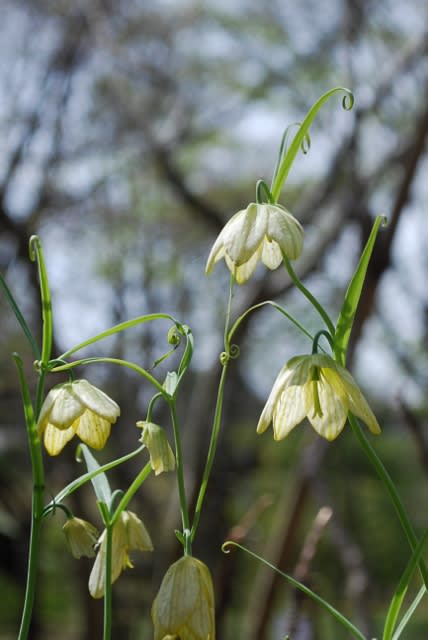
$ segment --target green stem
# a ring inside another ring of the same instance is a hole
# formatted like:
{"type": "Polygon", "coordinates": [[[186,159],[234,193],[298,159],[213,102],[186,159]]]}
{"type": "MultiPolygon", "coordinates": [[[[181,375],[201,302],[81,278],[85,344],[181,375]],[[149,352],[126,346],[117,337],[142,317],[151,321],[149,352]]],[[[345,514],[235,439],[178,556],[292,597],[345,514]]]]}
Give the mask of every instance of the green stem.
{"type": "Polygon", "coordinates": [[[145,466],[139,473],[129,487],[122,497],[118,505],[115,510],[113,515],[111,519],[111,524],[113,525],[116,523],[122,512],[127,506],[129,502],[135,493],[150,474],[152,470],[150,462],[145,465],[145,466]]]}
{"type": "Polygon", "coordinates": [[[191,541],[194,540],[199,523],[200,517],[208,483],[214,460],[216,452],[219,434],[221,425],[224,391],[226,379],[228,361],[223,366],[219,385],[212,431],[207,458],[197,500],[195,510],[191,532],[191,541]]]}
{"type": "Polygon", "coordinates": [[[301,332],[313,342],[314,338],[310,332],[296,319],[278,304],[270,300],[268,300],[256,304],[247,309],[234,323],[228,333],[227,340],[230,344],[235,333],[244,319],[251,313],[256,310],[264,306],[269,305],[278,311],[294,324],[301,332]]]}
{"type": "Polygon", "coordinates": [[[47,506],[55,507],[55,503],[60,502],[70,495],[84,484],[99,475],[131,459],[140,453],[145,449],[145,445],[142,445],[132,452],[110,462],[100,467],[81,476],[70,483],[55,496],[47,506]]]}
{"type": "Polygon", "coordinates": [[[44,491],[44,470],[41,446],[28,387],[24,374],[22,362],[18,354],[13,354],[14,359],[17,366],[26,423],[27,431],[27,437],[31,461],[33,486],[32,495],[31,530],[30,536],[25,597],[18,640],[26,640],[28,636],[33,609],[40,542],[40,536],[43,513],[44,491]]]}
{"type": "Polygon", "coordinates": [[[334,336],[335,332],[335,327],[329,316],[322,306],[315,297],[303,284],[295,273],[287,256],[283,252],[283,260],[287,271],[291,279],[295,285],[302,293],[308,300],[313,306],[319,314],[325,323],[331,336],[334,336]]]}
{"type": "Polygon", "coordinates": [[[138,373],[151,383],[166,400],[168,400],[169,396],[161,384],[146,370],[132,362],[120,359],[108,357],[89,357],[74,361],[68,364],[54,367],[51,371],[56,372],[67,371],[77,366],[96,363],[106,363],[117,364],[130,369],[138,373]]]}
{"type": "Polygon", "coordinates": [[[191,555],[191,537],[189,536],[190,524],[188,508],[185,488],[184,471],[184,465],[181,438],[176,408],[175,397],[169,401],[175,444],[176,470],[181,515],[184,538],[184,549],[185,555],[191,555]]]}
{"type": "MultiPolygon", "coordinates": [[[[361,428],[356,418],[350,412],[348,419],[353,431],[364,451],[384,485],[390,497],[408,541],[410,547],[413,553],[418,545],[418,540],[402,502],[392,479],[361,428]]],[[[422,558],[419,563],[420,573],[428,590],[428,569],[422,558]]]]}
{"type": "Polygon", "coordinates": [[[65,352],[60,357],[60,359],[67,359],[74,353],[88,346],[122,331],[129,329],[144,323],[160,319],[165,319],[170,321],[177,326],[178,330],[180,331],[181,326],[171,315],[164,313],[155,313],[153,314],[144,315],[118,324],[102,332],[91,338],[76,345],[72,348],[65,352]]]}
{"type": "Polygon", "coordinates": [[[111,636],[112,616],[112,585],[111,581],[112,567],[112,543],[113,527],[111,522],[108,522],[105,529],[106,533],[106,545],[105,568],[105,579],[104,602],[104,617],[103,636],[103,640],[110,640],[111,636]]]}

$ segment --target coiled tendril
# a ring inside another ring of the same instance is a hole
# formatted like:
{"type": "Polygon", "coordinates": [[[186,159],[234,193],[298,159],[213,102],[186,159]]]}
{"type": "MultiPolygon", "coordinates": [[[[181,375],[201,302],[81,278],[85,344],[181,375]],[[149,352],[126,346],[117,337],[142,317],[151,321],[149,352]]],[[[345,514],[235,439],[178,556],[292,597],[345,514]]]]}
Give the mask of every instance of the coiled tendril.
{"type": "Polygon", "coordinates": [[[182,335],[175,324],[168,330],[167,339],[168,343],[173,346],[177,346],[181,343],[182,335]]]}
{"type": "Polygon", "coordinates": [[[221,365],[224,366],[227,364],[230,359],[236,359],[238,358],[240,354],[240,350],[239,346],[235,344],[231,344],[227,352],[225,351],[221,353],[219,357],[221,365]]]}

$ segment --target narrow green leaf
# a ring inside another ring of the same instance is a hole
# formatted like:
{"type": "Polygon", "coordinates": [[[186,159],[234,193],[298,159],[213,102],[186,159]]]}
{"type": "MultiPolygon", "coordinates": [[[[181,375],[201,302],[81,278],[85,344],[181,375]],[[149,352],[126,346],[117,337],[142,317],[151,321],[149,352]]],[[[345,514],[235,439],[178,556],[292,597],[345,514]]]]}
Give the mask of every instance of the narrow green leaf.
{"type": "Polygon", "coordinates": [[[287,582],[313,600],[331,615],[354,637],[360,640],[366,640],[364,634],[350,621],[342,614],[319,595],[294,578],[283,572],[274,565],[242,545],[234,541],[226,541],[222,546],[222,552],[229,553],[229,547],[233,546],[238,548],[268,567],[287,580],[287,582]]]}
{"type": "Polygon", "coordinates": [[[300,148],[307,142],[309,129],[316,115],[323,105],[330,97],[338,92],[345,92],[342,104],[344,108],[348,110],[352,108],[354,100],[352,92],[346,88],[340,87],[336,87],[323,94],[314,104],[309,111],[294,137],[290,146],[283,156],[279,166],[275,173],[275,175],[271,190],[272,196],[275,202],[277,202],[283,185],[288,175],[289,171],[300,148]]]}
{"type": "Polygon", "coordinates": [[[428,539],[428,529],[421,538],[412,555],[398,584],[391,601],[385,621],[383,636],[383,640],[391,640],[393,635],[394,628],[405,596],[409,586],[410,581],[422,555],[426,543],[428,539]]]}
{"type": "Polygon", "coordinates": [[[102,466],[99,466],[93,470],[82,475],[74,480],[58,493],[48,506],[61,502],[80,487],[87,482],[96,476],[117,466],[131,459],[140,453],[145,449],[145,445],[142,445],[132,452],[110,462],[102,466]]]}
{"type": "Polygon", "coordinates": [[[65,352],[60,357],[60,359],[65,360],[71,355],[78,351],[99,341],[126,330],[151,321],[160,320],[168,320],[177,325],[181,326],[171,315],[163,313],[152,313],[154,314],[143,315],[127,321],[118,324],[76,345],[72,348],[65,352]]]}
{"type": "Polygon", "coordinates": [[[27,324],[23,315],[20,310],[18,305],[3,276],[0,273],[0,285],[13,312],[25,335],[29,343],[32,350],[34,356],[36,360],[40,360],[40,352],[34,337],[31,332],[27,324]]]}
{"type": "Polygon", "coordinates": [[[428,591],[423,584],[416,596],[409,607],[404,615],[393,636],[392,640],[398,640],[402,632],[407,625],[411,617],[415,611],[422,599],[428,591]]]}
{"type": "MultiPolygon", "coordinates": [[[[107,505],[108,507],[111,503],[112,495],[111,489],[106,474],[101,472],[92,477],[91,480],[98,501],[107,505]]],[[[92,473],[97,471],[101,468],[99,464],[85,444],[81,444],[80,447],[84,457],[88,472],[92,473]]]]}
{"type": "Polygon", "coordinates": [[[368,267],[378,232],[381,225],[386,225],[387,219],[383,216],[377,216],[371,232],[355,272],[349,284],[336,326],[334,338],[335,346],[334,350],[336,357],[340,364],[345,365],[346,356],[346,352],[354,320],[360,298],[368,267]]]}

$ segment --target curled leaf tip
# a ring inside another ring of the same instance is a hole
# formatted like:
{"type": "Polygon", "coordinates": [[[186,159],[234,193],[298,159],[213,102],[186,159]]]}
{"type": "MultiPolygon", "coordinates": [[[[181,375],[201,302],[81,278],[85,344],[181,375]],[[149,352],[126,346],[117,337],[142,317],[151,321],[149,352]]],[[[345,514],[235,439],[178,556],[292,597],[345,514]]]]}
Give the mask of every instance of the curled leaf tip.
{"type": "Polygon", "coordinates": [[[237,359],[240,355],[240,347],[236,344],[234,343],[230,345],[229,353],[229,357],[232,359],[237,359]]]}
{"type": "Polygon", "coordinates": [[[36,235],[32,235],[29,240],[29,256],[31,261],[34,262],[36,258],[36,252],[40,247],[40,240],[38,236],[36,235]]]}
{"type": "Polygon", "coordinates": [[[181,334],[177,326],[175,325],[169,329],[167,337],[168,342],[170,345],[177,346],[180,344],[181,340],[181,334]]]}
{"type": "Polygon", "coordinates": [[[311,146],[311,139],[309,133],[310,132],[306,132],[302,140],[301,145],[301,149],[302,153],[306,155],[309,151],[311,146]]]}
{"type": "Polygon", "coordinates": [[[221,551],[225,554],[229,554],[231,551],[231,547],[238,546],[235,542],[231,540],[228,540],[224,542],[221,547],[221,551]]]}
{"type": "Polygon", "coordinates": [[[345,91],[345,95],[342,100],[342,106],[344,110],[350,111],[353,107],[355,100],[353,93],[348,89],[344,88],[343,87],[343,91],[345,91]]]}
{"type": "Polygon", "coordinates": [[[267,184],[263,179],[259,179],[256,184],[256,201],[258,204],[262,204],[265,202],[273,204],[274,203],[274,199],[270,190],[267,184]]]}

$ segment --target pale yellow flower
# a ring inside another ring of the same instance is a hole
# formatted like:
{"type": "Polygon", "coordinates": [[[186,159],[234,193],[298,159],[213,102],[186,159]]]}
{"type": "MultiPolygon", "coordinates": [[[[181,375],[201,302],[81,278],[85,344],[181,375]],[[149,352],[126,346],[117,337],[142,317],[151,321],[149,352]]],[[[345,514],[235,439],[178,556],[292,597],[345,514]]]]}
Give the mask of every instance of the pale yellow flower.
{"type": "Polygon", "coordinates": [[[164,577],[152,607],[152,616],[154,627],[154,640],[171,640],[176,637],[182,640],[215,640],[214,592],[210,572],[204,563],[190,556],[185,556],[170,566],[164,577]]]}
{"type": "Polygon", "coordinates": [[[99,535],[98,530],[90,523],[80,518],[72,517],[67,520],[63,526],[63,531],[66,537],[67,543],[73,556],[78,559],[84,556],[91,558],[95,556],[95,552],[94,547],[97,542],[99,535]]]}
{"type": "MultiPolygon", "coordinates": [[[[113,526],[112,539],[112,553],[111,582],[112,584],[117,580],[123,569],[134,567],[129,556],[129,551],[135,550],[146,551],[153,551],[153,545],[150,537],[142,521],[132,511],[123,511],[117,521],[113,526]]],[[[107,542],[106,537],[106,530],[101,535],[98,541],[99,547],[96,559],[89,578],[89,589],[90,593],[93,598],[99,598],[103,597],[105,590],[105,578],[106,546],[107,542]]]]}
{"type": "Polygon", "coordinates": [[[139,421],[136,426],[143,429],[140,440],[148,449],[150,457],[150,464],[156,475],[159,475],[160,473],[174,470],[175,466],[175,458],[166,436],[165,431],[159,426],[154,423],[145,421],[139,421]]]}
{"type": "Polygon", "coordinates": [[[246,209],[238,212],[228,221],[216,240],[207,259],[206,272],[209,273],[220,259],[224,258],[231,273],[239,284],[246,282],[252,274],[260,260],[271,270],[276,269],[282,262],[282,252],[291,260],[295,260],[300,256],[303,245],[303,229],[299,222],[284,208],[277,204],[264,204],[250,203],[246,209]]]}
{"type": "Polygon", "coordinates": [[[375,435],[380,433],[380,427],[366,400],[349,372],[333,360],[330,356],[321,354],[294,357],[283,368],[278,375],[258,423],[257,432],[262,434],[273,422],[274,438],[280,440],[286,437],[290,431],[307,417],[314,428],[320,435],[328,440],[334,440],[343,429],[349,412],[362,420],[375,435]]]}
{"type": "Polygon", "coordinates": [[[120,413],[120,407],[103,392],[85,380],[77,380],[56,386],[48,393],[42,406],[38,423],[39,434],[44,436],[44,444],[50,456],[59,454],[68,441],[72,439],[76,433],[83,442],[96,449],[103,449],[110,433],[111,424],[115,423],[120,413]]]}

